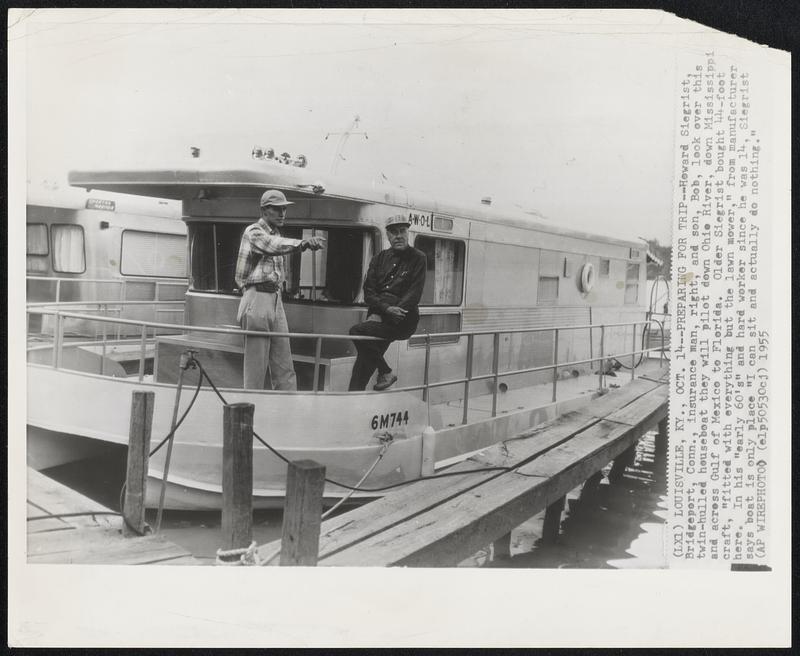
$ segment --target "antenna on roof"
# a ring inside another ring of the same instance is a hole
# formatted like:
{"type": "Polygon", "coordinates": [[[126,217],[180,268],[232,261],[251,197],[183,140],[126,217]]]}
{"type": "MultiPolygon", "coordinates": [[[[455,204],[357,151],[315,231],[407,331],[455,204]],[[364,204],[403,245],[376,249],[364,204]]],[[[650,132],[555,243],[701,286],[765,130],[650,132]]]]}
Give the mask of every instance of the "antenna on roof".
{"type": "Polygon", "coordinates": [[[347,130],[343,132],[326,133],[325,140],[326,140],[332,135],[340,135],[340,139],[335,152],[330,173],[335,174],[340,161],[345,159],[343,155],[344,146],[351,135],[363,135],[367,140],[368,137],[367,133],[362,131],[354,131],[358,126],[361,118],[356,114],[353,121],[347,130]]]}

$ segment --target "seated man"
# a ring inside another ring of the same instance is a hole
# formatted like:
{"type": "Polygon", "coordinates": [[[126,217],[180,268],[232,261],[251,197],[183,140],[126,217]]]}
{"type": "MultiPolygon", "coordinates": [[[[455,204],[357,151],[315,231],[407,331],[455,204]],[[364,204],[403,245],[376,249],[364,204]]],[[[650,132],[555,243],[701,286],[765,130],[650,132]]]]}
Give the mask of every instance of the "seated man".
{"type": "Polygon", "coordinates": [[[415,331],[419,320],[418,304],[421,297],[426,275],[426,254],[408,245],[408,227],[410,223],[400,214],[386,220],[385,226],[391,247],[378,253],[370,263],[364,285],[364,299],[368,306],[368,320],[350,327],[350,334],[380,337],[382,341],[370,340],[354,340],[357,354],[348,390],[364,390],[377,367],[378,375],[374,390],[385,390],[398,380],[383,357],[391,341],[408,339],[415,331]]]}

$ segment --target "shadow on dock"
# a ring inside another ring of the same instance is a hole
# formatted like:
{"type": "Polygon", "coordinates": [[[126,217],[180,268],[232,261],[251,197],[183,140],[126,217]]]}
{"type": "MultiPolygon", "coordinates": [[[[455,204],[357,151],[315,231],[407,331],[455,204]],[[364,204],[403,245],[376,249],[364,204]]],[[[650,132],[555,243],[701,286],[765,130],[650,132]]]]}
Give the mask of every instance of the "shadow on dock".
{"type": "MultiPolygon", "coordinates": [[[[98,503],[115,510],[119,510],[120,494],[125,479],[126,463],[126,447],[110,445],[103,455],[50,468],[42,472],[47,476],[98,503]]],[[[221,515],[219,510],[192,511],[168,510],[164,512],[161,534],[170,541],[187,549],[198,560],[198,564],[210,565],[214,563],[216,551],[220,546],[221,515]]],[[[280,538],[282,515],[281,510],[255,510],[253,517],[253,537],[259,544],[280,538]]],[[[147,509],[146,520],[151,526],[155,525],[156,509],[147,509]]]]}

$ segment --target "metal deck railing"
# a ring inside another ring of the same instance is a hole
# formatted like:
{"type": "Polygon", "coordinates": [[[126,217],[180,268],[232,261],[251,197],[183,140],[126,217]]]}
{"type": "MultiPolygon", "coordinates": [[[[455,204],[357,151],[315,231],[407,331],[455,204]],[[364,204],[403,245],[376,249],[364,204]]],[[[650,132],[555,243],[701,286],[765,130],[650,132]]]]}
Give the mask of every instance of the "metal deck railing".
{"type": "MultiPolygon", "coordinates": [[[[664,338],[664,322],[653,318],[618,323],[571,325],[518,329],[468,331],[414,335],[425,342],[425,360],[422,383],[394,389],[397,391],[421,391],[423,401],[430,404],[430,390],[455,385],[463,385],[463,408],[462,423],[467,423],[471,383],[487,380],[493,380],[491,417],[497,416],[497,401],[501,377],[552,371],[552,402],[557,401],[558,370],[583,364],[600,363],[599,384],[601,390],[605,385],[605,366],[607,361],[630,358],[631,379],[635,378],[636,359],[654,352],[659,352],[659,363],[662,365],[670,344],[664,338]],[[500,335],[547,333],[553,333],[552,363],[504,371],[499,370],[500,335]],[[464,376],[440,381],[430,381],[431,337],[467,338],[464,376]],[[588,330],[590,342],[594,341],[595,331],[599,331],[599,354],[577,360],[559,361],[559,337],[565,331],[588,330]],[[473,373],[475,337],[492,336],[492,359],[491,372],[484,374],[473,373]],[[606,353],[606,332],[613,328],[631,329],[631,349],[606,353]],[[660,344],[655,347],[646,347],[643,342],[654,325],[660,336],[660,344]],[[638,340],[642,340],[643,348],[637,348],[638,340]]],[[[68,319],[99,322],[103,325],[101,344],[101,376],[109,343],[105,325],[110,323],[139,327],[140,338],[131,340],[115,340],[115,344],[139,342],[138,380],[144,380],[148,340],[155,340],[160,329],[176,333],[207,333],[225,335],[284,337],[315,340],[314,372],[312,394],[325,393],[318,385],[323,340],[379,340],[375,337],[331,334],[251,331],[233,328],[164,323],[116,318],[52,309],[52,303],[28,305],[27,314],[54,316],[55,324],[52,344],[39,342],[28,349],[52,349],[52,368],[61,368],[64,339],[64,321],[68,319]]],[[[155,302],[147,301],[105,302],[96,303],[106,308],[110,305],[144,305],[158,303],[176,303],[168,301],[155,302]]],[[[70,347],[96,345],[98,340],[79,342],[73,341],[66,343],[70,347]]],[[[73,305],[87,306],[90,302],[60,303],[58,308],[73,305]]]]}
{"type": "Polygon", "coordinates": [[[170,300],[161,298],[161,289],[175,287],[186,289],[188,285],[188,278],[178,278],[170,280],[148,276],[134,277],[119,279],[76,277],[58,277],[27,275],[26,282],[38,283],[43,287],[45,283],[50,284],[55,283],[54,299],[43,302],[50,303],[62,303],[62,287],[70,285],[78,286],[82,284],[91,284],[113,286],[119,288],[119,300],[103,299],[110,302],[128,301],[128,288],[135,285],[154,284],[153,298],[149,302],[155,301],[170,300]]]}

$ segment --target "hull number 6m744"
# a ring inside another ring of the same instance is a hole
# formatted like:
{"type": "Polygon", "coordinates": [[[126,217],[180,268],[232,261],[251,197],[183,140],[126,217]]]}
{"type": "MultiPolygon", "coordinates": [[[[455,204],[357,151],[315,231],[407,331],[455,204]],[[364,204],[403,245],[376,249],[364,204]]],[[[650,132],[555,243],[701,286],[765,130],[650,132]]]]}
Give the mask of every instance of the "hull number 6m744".
{"type": "Polygon", "coordinates": [[[391,428],[408,424],[409,416],[408,410],[378,415],[374,415],[371,420],[371,428],[374,430],[386,428],[391,428]]]}

